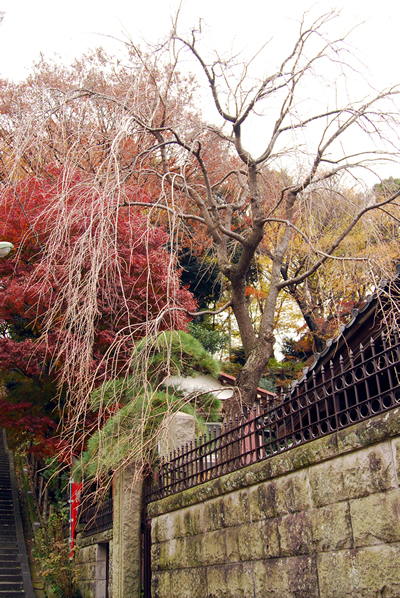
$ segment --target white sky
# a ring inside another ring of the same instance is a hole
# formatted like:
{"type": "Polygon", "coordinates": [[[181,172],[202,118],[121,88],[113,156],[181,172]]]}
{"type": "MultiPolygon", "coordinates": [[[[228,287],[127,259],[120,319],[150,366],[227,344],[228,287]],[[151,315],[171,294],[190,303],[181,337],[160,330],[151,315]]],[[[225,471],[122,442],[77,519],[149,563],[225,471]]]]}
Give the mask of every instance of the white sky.
{"type": "MultiPolygon", "coordinates": [[[[302,0],[183,0],[180,19],[180,31],[185,32],[198,25],[200,16],[203,20],[203,34],[209,28],[208,44],[228,53],[244,49],[248,56],[272,37],[270,55],[274,61],[280,49],[291,47],[298,34],[298,22],[305,11],[309,10],[316,17],[335,8],[341,9],[341,16],[333,22],[331,36],[337,36],[354,28],[349,38],[355,53],[366,66],[367,78],[375,88],[383,88],[400,81],[398,65],[398,24],[400,20],[400,4],[394,0],[348,0],[309,2],[302,0]]],[[[88,49],[102,46],[112,53],[118,52],[123,45],[114,38],[125,39],[128,34],[137,44],[143,39],[155,43],[171,30],[171,16],[176,13],[181,0],[122,0],[0,0],[0,9],[6,13],[0,28],[0,78],[23,79],[42,52],[47,58],[57,54],[67,63],[88,49]]],[[[388,168],[381,176],[400,176],[400,172],[388,168]]],[[[372,185],[376,180],[371,178],[368,184],[372,185]]],[[[214,118],[206,113],[208,119],[214,118]]]]}
{"type": "MultiPolygon", "coordinates": [[[[125,30],[136,41],[142,36],[149,41],[156,41],[170,30],[170,15],[174,14],[179,4],[179,0],[72,0],[63,2],[55,0],[0,0],[0,9],[6,13],[0,29],[0,77],[22,79],[42,51],[47,57],[59,52],[64,58],[79,55],[86,49],[102,45],[109,48],[117,43],[103,36],[123,37],[125,30]]],[[[184,30],[197,25],[200,16],[212,29],[213,38],[217,47],[229,49],[233,42],[238,49],[249,45],[258,46],[274,34],[284,39],[291,26],[309,7],[317,15],[337,6],[342,8],[341,26],[343,30],[366,21],[352,36],[353,44],[360,50],[371,69],[372,76],[384,84],[389,83],[398,72],[398,24],[400,20],[400,4],[394,0],[349,0],[336,3],[325,0],[316,3],[296,0],[184,0],[181,15],[181,23],[184,30]]]]}

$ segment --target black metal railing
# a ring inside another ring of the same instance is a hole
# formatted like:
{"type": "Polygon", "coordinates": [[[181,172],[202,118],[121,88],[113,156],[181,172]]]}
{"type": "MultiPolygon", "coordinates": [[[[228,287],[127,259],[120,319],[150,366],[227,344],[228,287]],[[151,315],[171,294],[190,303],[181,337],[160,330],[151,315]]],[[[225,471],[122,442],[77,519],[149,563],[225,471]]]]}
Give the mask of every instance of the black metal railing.
{"type": "Polygon", "coordinates": [[[93,535],[107,530],[113,528],[113,498],[98,504],[92,504],[89,506],[85,502],[80,506],[78,518],[79,524],[83,524],[84,526],[83,532],[85,536],[93,535]]]}
{"type": "Polygon", "coordinates": [[[271,457],[384,412],[400,405],[400,347],[398,334],[394,333],[389,339],[383,335],[376,340],[371,339],[365,347],[361,344],[355,353],[350,350],[316,371],[310,372],[287,393],[275,398],[272,403],[263,408],[257,406],[228,425],[213,430],[170,454],[169,458],[162,460],[153,487],[147,492],[146,503],[151,502],[218,477],[251,464],[271,457]]]}

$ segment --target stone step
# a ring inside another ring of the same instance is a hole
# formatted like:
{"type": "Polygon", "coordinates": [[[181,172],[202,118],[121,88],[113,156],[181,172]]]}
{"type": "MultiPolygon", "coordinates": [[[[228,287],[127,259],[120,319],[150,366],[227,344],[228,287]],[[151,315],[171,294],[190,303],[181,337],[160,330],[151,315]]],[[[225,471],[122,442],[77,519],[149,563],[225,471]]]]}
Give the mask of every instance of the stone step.
{"type": "MultiPolygon", "coordinates": [[[[22,573],[17,571],[15,573],[13,572],[6,572],[2,573],[1,569],[0,571],[0,584],[3,582],[14,583],[18,583],[23,584],[23,583],[22,573]]],[[[21,590],[22,588],[23,590],[23,585],[22,586],[21,590]]]]}
{"type": "MultiPolygon", "coordinates": [[[[0,548],[0,561],[4,561],[11,560],[10,556],[11,557],[19,555],[18,554],[18,548],[11,548],[11,542],[10,544],[10,548],[0,548]]],[[[15,544],[15,542],[13,542],[13,547],[15,544]]]]}
{"type": "Polygon", "coordinates": [[[15,571],[18,573],[21,573],[21,566],[18,562],[14,561],[1,561],[0,559],[0,574],[3,574],[5,568],[8,572],[15,571]]]}
{"type": "Polygon", "coordinates": [[[23,591],[23,585],[22,581],[11,582],[1,581],[0,582],[0,592],[3,591],[11,591],[9,590],[16,591],[23,591]]]}
{"type": "Polygon", "coordinates": [[[4,525],[0,527],[0,541],[6,540],[11,536],[15,536],[16,534],[16,530],[15,525],[6,526],[4,525]]]}
{"type": "Polygon", "coordinates": [[[13,542],[9,541],[1,541],[0,544],[0,550],[17,550],[18,546],[17,545],[17,541],[13,542]]]}
{"type": "Polygon", "coordinates": [[[18,552],[15,552],[15,553],[0,555],[0,562],[3,563],[7,563],[11,566],[19,565],[19,556],[18,552]]]}

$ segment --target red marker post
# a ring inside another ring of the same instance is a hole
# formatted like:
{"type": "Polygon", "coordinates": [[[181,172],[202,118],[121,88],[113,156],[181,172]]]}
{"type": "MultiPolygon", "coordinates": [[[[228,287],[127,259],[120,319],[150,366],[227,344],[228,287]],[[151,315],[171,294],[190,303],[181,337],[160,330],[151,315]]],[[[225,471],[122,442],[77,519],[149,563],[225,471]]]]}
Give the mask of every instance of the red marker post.
{"type": "Polygon", "coordinates": [[[82,482],[78,483],[71,479],[70,480],[69,486],[70,498],[70,521],[70,532],[69,536],[70,548],[70,559],[72,559],[74,554],[76,528],[78,508],[80,503],[80,499],[82,487],[82,482]]]}

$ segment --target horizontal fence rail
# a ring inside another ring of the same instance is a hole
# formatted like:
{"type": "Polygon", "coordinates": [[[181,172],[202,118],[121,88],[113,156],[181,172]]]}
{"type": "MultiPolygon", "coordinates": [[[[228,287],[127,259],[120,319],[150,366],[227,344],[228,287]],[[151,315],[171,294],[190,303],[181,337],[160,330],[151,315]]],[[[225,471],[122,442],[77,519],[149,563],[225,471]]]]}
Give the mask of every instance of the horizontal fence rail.
{"type": "Polygon", "coordinates": [[[329,363],[327,368],[322,367],[305,377],[304,381],[295,384],[291,391],[276,398],[264,408],[258,406],[227,426],[217,427],[174,452],[162,460],[153,486],[147,489],[145,501],[149,503],[223,475],[251,464],[271,457],[379,414],[400,405],[400,347],[398,334],[394,333],[389,339],[382,335],[376,342],[372,338],[365,347],[361,344],[355,354],[351,351],[329,363]]]}
{"type": "Polygon", "coordinates": [[[107,530],[113,528],[113,498],[98,504],[93,504],[90,506],[81,505],[78,516],[79,524],[84,524],[83,535],[88,536],[93,535],[107,530]]]}

